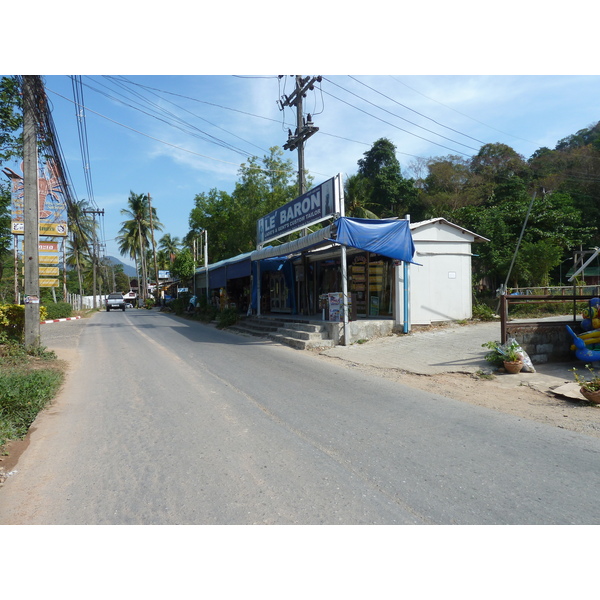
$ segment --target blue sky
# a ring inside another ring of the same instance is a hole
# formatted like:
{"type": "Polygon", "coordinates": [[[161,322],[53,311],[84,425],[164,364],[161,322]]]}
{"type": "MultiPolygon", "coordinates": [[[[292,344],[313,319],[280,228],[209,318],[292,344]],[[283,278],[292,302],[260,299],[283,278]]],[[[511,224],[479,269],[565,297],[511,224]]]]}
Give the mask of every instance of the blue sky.
{"type": "MultiPolygon", "coordinates": [[[[537,38],[529,24],[527,10],[521,3],[518,21],[511,18],[508,9],[477,28],[474,21],[449,28],[443,20],[460,14],[461,2],[437,12],[437,22],[413,9],[403,9],[403,22],[418,19],[428,27],[403,28],[375,15],[362,15],[351,26],[365,29],[358,37],[349,35],[346,21],[332,8],[321,8],[317,21],[331,23],[297,51],[289,49],[290,28],[264,24],[245,29],[243,19],[252,17],[250,8],[238,7],[237,25],[225,20],[217,8],[204,8],[201,36],[190,21],[177,17],[175,1],[170,11],[155,15],[121,12],[121,19],[113,20],[109,9],[95,13],[95,29],[66,27],[67,35],[55,35],[52,50],[16,60],[12,72],[43,74],[59,140],[77,198],[88,198],[70,73],[81,73],[89,165],[95,205],[106,212],[103,220],[107,254],[119,257],[115,240],[124,218],[121,214],[130,192],[150,194],[166,233],[181,238],[188,232],[188,220],[195,195],[213,188],[232,192],[240,166],[251,155],[263,157],[271,146],[284,146],[288,128],[295,128],[295,114],[290,107],[281,112],[276,101],[294,88],[292,76],[276,77],[281,72],[324,76],[322,83],[305,98],[305,112],[310,112],[319,132],[307,141],[305,164],[317,184],[339,173],[354,174],[359,160],[378,138],[387,137],[395,144],[405,177],[413,175],[411,164],[420,159],[456,154],[467,158],[477,153],[483,143],[504,142],[527,158],[540,146],[554,147],[558,140],[599,120],[600,76],[581,60],[594,55],[587,52],[585,39],[552,44],[553,28],[566,30],[581,22],[576,14],[559,15],[556,24],[536,17],[537,38]],[[575,43],[578,75],[554,75],[572,72],[574,66],[568,51],[575,43]],[[127,28],[128,18],[137,21],[133,30],[127,28]]],[[[277,23],[288,22],[295,11],[267,3],[278,15],[277,23]]],[[[297,165],[297,152],[285,151],[285,156],[297,165]]],[[[47,26],[40,22],[37,26],[41,35],[47,26]]]]}
{"type": "MultiPolygon", "coordinates": [[[[239,166],[251,156],[263,157],[271,146],[284,146],[288,128],[294,128],[295,113],[288,107],[282,112],[275,102],[293,89],[293,77],[267,76],[85,76],[81,77],[85,110],[85,126],[94,204],[105,211],[104,228],[107,255],[119,256],[114,240],[125,217],[119,212],[126,206],[129,193],[149,193],[166,232],[181,238],[188,232],[188,221],[195,195],[215,188],[231,192],[238,178],[239,166]]],[[[483,143],[502,141],[527,158],[540,146],[554,147],[558,140],[599,120],[600,76],[481,76],[323,75],[323,80],[303,102],[320,131],[308,140],[305,150],[306,165],[317,184],[341,171],[345,176],[357,172],[357,162],[376,140],[385,136],[394,142],[405,177],[411,175],[418,159],[457,154],[466,158],[476,154],[483,143]]],[[[66,75],[44,77],[60,142],[77,198],[88,198],[74,100],[73,79],[66,75]]],[[[285,156],[297,166],[297,151],[285,151],[285,156]]]]}

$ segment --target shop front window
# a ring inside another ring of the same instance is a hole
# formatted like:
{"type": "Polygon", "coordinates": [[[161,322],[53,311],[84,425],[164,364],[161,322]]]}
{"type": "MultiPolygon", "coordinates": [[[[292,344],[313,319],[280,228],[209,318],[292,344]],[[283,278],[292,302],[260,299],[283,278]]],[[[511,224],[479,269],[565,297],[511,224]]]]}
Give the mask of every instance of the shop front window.
{"type": "Polygon", "coordinates": [[[377,255],[367,253],[351,256],[349,268],[350,285],[353,301],[356,305],[356,315],[366,317],[391,316],[393,312],[393,265],[391,260],[377,255]]]}

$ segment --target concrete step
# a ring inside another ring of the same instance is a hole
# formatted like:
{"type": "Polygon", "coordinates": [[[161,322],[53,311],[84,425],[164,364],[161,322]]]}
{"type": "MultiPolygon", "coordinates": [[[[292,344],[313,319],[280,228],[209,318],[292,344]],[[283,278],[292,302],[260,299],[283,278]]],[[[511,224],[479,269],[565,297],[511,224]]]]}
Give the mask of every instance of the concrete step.
{"type": "Polygon", "coordinates": [[[251,318],[241,319],[236,325],[228,327],[232,331],[254,336],[267,338],[297,349],[329,348],[334,346],[333,340],[328,339],[327,329],[323,325],[302,321],[266,319],[251,318]]]}
{"type": "Polygon", "coordinates": [[[239,320],[235,327],[241,327],[247,330],[250,330],[258,332],[267,333],[277,331],[282,325],[275,323],[270,323],[254,321],[246,320],[239,320]]]}
{"type": "Polygon", "coordinates": [[[328,339],[314,339],[310,340],[300,339],[296,337],[287,336],[279,333],[272,334],[269,334],[269,339],[296,349],[305,350],[319,348],[332,348],[334,345],[332,340],[328,339]]]}
{"type": "Polygon", "coordinates": [[[277,330],[277,333],[286,336],[295,338],[301,340],[305,340],[310,341],[322,339],[326,338],[327,334],[325,332],[313,330],[303,330],[297,329],[293,327],[282,327],[277,330]]]}

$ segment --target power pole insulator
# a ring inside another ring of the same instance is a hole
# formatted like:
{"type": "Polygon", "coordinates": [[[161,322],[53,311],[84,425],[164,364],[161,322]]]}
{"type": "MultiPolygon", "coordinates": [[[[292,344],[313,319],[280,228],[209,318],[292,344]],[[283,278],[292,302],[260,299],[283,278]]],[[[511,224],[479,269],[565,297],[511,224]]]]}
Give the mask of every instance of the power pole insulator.
{"type": "Polygon", "coordinates": [[[281,100],[278,104],[281,111],[286,107],[296,106],[297,126],[294,134],[288,129],[288,140],[283,146],[285,150],[298,150],[298,172],[299,188],[300,196],[306,192],[304,161],[304,142],[320,129],[313,124],[310,114],[308,117],[308,121],[304,123],[303,114],[303,103],[302,99],[306,96],[306,91],[314,89],[314,84],[322,80],[321,76],[309,76],[303,77],[296,75],[296,86],[293,92],[289,96],[283,95],[281,100]]]}

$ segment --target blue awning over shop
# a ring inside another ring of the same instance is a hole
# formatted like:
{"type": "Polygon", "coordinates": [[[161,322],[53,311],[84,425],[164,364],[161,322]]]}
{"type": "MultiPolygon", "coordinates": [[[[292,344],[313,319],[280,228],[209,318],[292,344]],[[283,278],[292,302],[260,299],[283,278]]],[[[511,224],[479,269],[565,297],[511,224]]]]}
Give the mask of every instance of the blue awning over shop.
{"type": "MultiPolygon", "coordinates": [[[[249,252],[227,259],[212,264],[208,266],[209,276],[209,284],[211,289],[215,289],[221,287],[225,287],[228,280],[244,277],[249,277],[251,274],[251,261],[250,259],[251,253],[249,252]]],[[[206,267],[198,267],[195,272],[197,277],[197,281],[205,285],[205,279],[206,267]]]]}
{"type": "Polygon", "coordinates": [[[268,247],[252,252],[251,257],[252,261],[261,260],[268,258],[283,257],[309,250],[316,249],[335,243],[378,254],[394,259],[409,263],[418,264],[413,261],[415,250],[409,220],[391,219],[364,219],[345,217],[340,217],[333,224],[297,240],[273,247],[268,247]]]}
{"type": "Polygon", "coordinates": [[[337,231],[335,238],[331,238],[331,241],[358,249],[375,253],[405,262],[412,263],[415,252],[415,248],[410,229],[410,224],[409,220],[389,219],[364,219],[341,217],[336,220],[334,224],[337,231]]]}

